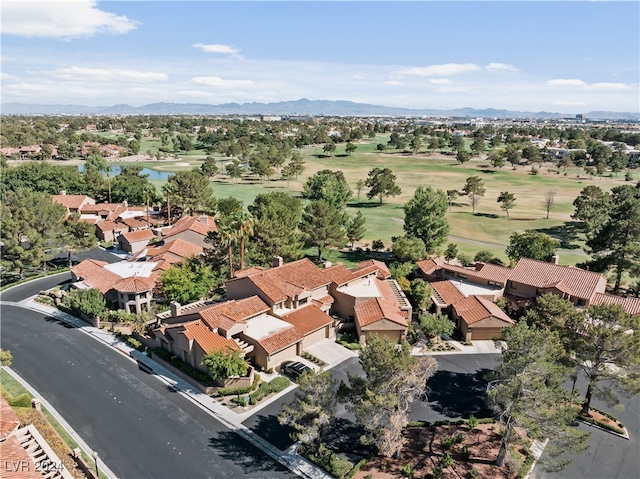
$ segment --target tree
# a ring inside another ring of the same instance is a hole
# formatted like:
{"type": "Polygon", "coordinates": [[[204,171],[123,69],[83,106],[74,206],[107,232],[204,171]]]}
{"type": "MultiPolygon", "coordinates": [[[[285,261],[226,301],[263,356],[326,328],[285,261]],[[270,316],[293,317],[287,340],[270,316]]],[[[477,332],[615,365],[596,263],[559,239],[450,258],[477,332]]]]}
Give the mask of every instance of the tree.
{"type": "Polygon", "coordinates": [[[254,228],[255,222],[251,215],[244,212],[233,214],[231,226],[236,232],[239,240],[240,252],[240,269],[245,269],[245,252],[247,239],[251,238],[254,233],[254,228]]]}
{"type": "Polygon", "coordinates": [[[506,455],[515,428],[522,427],[530,438],[541,440],[550,439],[539,462],[545,470],[554,471],[561,470],[569,464],[568,454],[583,452],[588,446],[586,442],[588,435],[571,426],[578,412],[572,402],[574,397],[562,386],[569,369],[560,362],[566,353],[556,333],[530,326],[525,322],[520,322],[504,331],[503,343],[496,341],[496,346],[502,347],[502,354],[492,376],[494,380],[489,383],[488,394],[491,403],[505,429],[502,444],[495,463],[501,466],[506,455]]]}
{"type": "Polygon", "coordinates": [[[421,279],[413,279],[410,284],[410,294],[414,301],[415,307],[420,311],[425,311],[431,306],[432,302],[431,298],[433,291],[429,283],[421,279]]]}
{"type": "Polygon", "coordinates": [[[370,199],[378,196],[381,206],[384,197],[393,196],[395,197],[401,193],[401,188],[395,183],[396,177],[389,168],[375,168],[369,171],[367,180],[365,181],[365,185],[370,188],[370,189],[366,196],[370,199]]]}
{"type": "Polygon", "coordinates": [[[400,261],[417,261],[426,257],[427,254],[424,242],[418,238],[412,237],[406,236],[400,236],[395,239],[392,244],[392,251],[395,257],[400,261]]]}
{"type": "Polygon", "coordinates": [[[346,235],[347,239],[351,242],[351,248],[353,251],[354,244],[356,241],[360,241],[364,236],[366,230],[365,226],[366,220],[360,211],[357,211],[356,215],[349,219],[346,230],[346,235]]]}
{"type": "Polygon", "coordinates": [[[419,238],[424,242],[427,254],[431,254],[436,249],[446,241],[449,230],[449,225],[446,219],[447,205],[447,195],[440,189],[435,190],[430,186],[419,186],[416,190],[412,199],[403,206],[405,215],[404,228],[407,235],[419,238]]]}
{"type": "Polygon", "coordinates": [[[194,258],[186,262],[173,265],[161,273],[160,278],[160,285],[166,296],[168,301],[176,301],[182,304],[187,304],[204,298],[207,296],[213,285],[215,277],[210,266],[207,265],[194,258]]]}
{"type": "Polygon", "coordinates": [[[252,240],[255,250],[256,260],[261,263],[270,263],[274,255],[279,255],[286,261],[297,260],[303,256],[302,248],[303,244],[300,232],[296,226],[300,224],[302,217],[302,201],[284,192],[269,193],[257,195],[252,205],[247,206],[254,219],[254,234],[252,240]]]}
{"type": "Polygon", "coordinates": [[[546,218],[549,219],[549,214],[555,203],[555,197],[557,192],[557,188],[556,190],[551,190],[549,191],[545,194],[544,203],[546,211],[546,218]]]}
{"type": "Polygon", "coordinates": [[[410,147],[414,155],[419,151],[422,146],[422,142],[420,138],[421,137],[415,136],[411,139],[410,143],[410,147]]]}
{"type": "Polygon", "coordinates": [[[353,194],[342,171],[333,171],[325,169],[317,172],[314,176],[309,177],[303,188],[303,197],[312,201],[322,200],[337,209],[343,209],[353,194]]]}
{"type": "Polygon", "coordinates": [[[357,199],[359,205],[360,202],[360,197],[362,190],[366,185],[365,180],[359,179],[356,183],[355,187],[356,189],[357,199]]]}
{"type": "Polygon", "coordinates": [[[455,328],[455,324],[446,316],[439,314],[424,313],[419,315],[420,328],[428,339],[435,339],[437,342],[442,334],[449,336],[452,334],[455,328]]]}
{"type": "Polygon", "coordinates": [[[466,182],[462,190],[465,195],[469,196],[472,207],[472,211],[475,215],[475,208],[479,202],[481,197],[483,197],[486,191],[483,180],[478,176],[473,176],[466,179],[466,182]]]}
{"type": "Polygon", "coordinates": [[[255,154],[250,158],[249,165],[251,172],[259,177],[262,184],[265,178],[268,179],[274,174],[274,170],[271,166],[267,159],[257,154],[255,154]]]}
{"type": "Polygon", "coordinates": [[[198,170],[196,169],[189,171],[181,171],[170,177],[165,187],[165,191],[169,192],[171,196],[171,204],[181,209],[184,214],[191,215],[200,213],[211,214],[215,213],[216,203],[211,185],[207,177],[198,170]]]}
{"type": "Polygon", "coordinates": [[[365,373],[365,377],[348,373],[349,386],[341,384],[341,396],[346,403],[347,410],[355,414],[356,420],[364,429],[365,433],[361,438],[362,443],[376,445],[380,454],[387,457],[398,456],[404,443],[403,430],[408,423],[409,410],[415,399],[424,394],[427,380],[437,371],[437,362],[430,356],[411,356],[411,345],[404,341],[399,344],[388,339],[372,335],[368,339],[360,354],[360,363],[365,373]]]}
{"type": "Polygon", "coordinates": [[[599,186],[590,185],[581,190],[580,194],[573,202],[573,206],[575,207],[575,211],[572,217],[583,222],[585,231],[589,238],[602,227],[608,219],[611,208],[611,196],[608,192],[604,192],[599,186]]]}
{"type": "Polygon", "coordinates": [[[574,346],[575,360],[577,365],[587,377],[587,388],[581,413],[588,415],[591,402],[594,395],[610,404],[615,404],[619,401],[616,392],[629,396],[640,392],[640,316],[631,317],[619,304],[604,304],[589,307],[584,321],[574,325],[574,329],[580,331],[574,346]]]}
{"type": "Polygon", "coordinates": [[[353,144],[352,142],[348,141],[345,146],[345,150],[348,156],[352,156],[350,155],[357,149],[357,145],[353,144]]]}
{"type": "Polygon", "coordinates": [[[449,243],[446,249],[444,254],[446,262],[450,262],[453,258],[454,260],[458,255],[458,249],[456,244],[454,243],[449,243]]]}
{"type": "Polygon", "coordinates": [[[0,366],[4,366],[8,367],[11,366],[13,358],[11,352],[8,350],[4,350],[0,349],[0,366]]]}
{"type": "Polygon", "coordinates": [[[298,175],[302,173],[305,168],[305,162],[301,155],[296,150],[292,155],[290,160],[289,165],[297,180],[298,175]]]}
{"type": "Polygon", "coordinates": [[[294,178],[295,174],[294,169],[291,164],[287,164],[282,168],[281,173],[281,177],[282,179],[287,181],[287,188],[289,188],[290,182],[291,179],[294,178]]]}
{"type": "Polygon", "coordinates": [[[457,135],[452,135],[449,140],[449,145],[452,151],[461,151],[464,147],[464,140],[461,136],[457,135]]]}
{"type": "Polygon", "coordinates": [[[159,202],[160,198],[153,184],[148,179],[149,175],[141,174],[142,168],[137,166],[124,166],[119,175],[115,176],[111,183],[112,202],[120,203],[127,201],[129,205],[141,205],[146,204],[147,198],[147,194],[150,194],[150,202],[153,203],[159,202]]]}
{"type": "Polygon", "coordinates": [[[460,151],[459,149],[456,155],[456,159],[458,163],[463,164],[470,160],[470,156],[468,152],[465,150],[461,149],[460,151]]]}
{"type": "Polygon", "coordinates": [[[337,402],[337,383],[328,371],[317,374],[302,374],[297,382],[299,386],[291,403],[285,404],[278,418],[279,424],[290,426],[294,428],[291,438],[313,448],[316,454],[319,454],[321,445],[335,419],[334,413],[337,402]]]}
{"type": "Polygon", "coordinates": [[[317,247],[318,251],[318,261],[322,261],[322,252],[325,247],[340,245],[345,240],[344,219],[342,212],[336,209],[326,202],[322,200],[313,201],[305,208],[300,226],[300,228],[304,236],[306,244],[317,247]]]}
{"type": "Polygon", "coordinates": [[[211,156],[207,156],[201,165],[201,170],[204,175],[208,178],[215,176],[219,171],[215,158],[211,156]]]}
{"type": "Polygon", "coordinates": [[[66,306],[90,317],[96,318],[101,316],[105,312],[106,303],[103,295],[101,291],[97,289],[92,288],[90,289],[78,289],[70,291],[63,297],[63,302],[66,306]]]}
{"type": "Polygon", "coordinates": [[[532,230],[528,230],[523,233],[515,233],[511,235],[509,245],[506,250],[506,254],[512,261],[516,262],[521,258],[528,258],[543,261],[550,261],[555,254],[556,250],[560,246],[560,242],[543,233],[540,233],[532,230]]]}
{"type": "Polygon", "coordinates": [[[609,215],[606,221],[587,241],[587,246],[593,251],[599,270],[613,268],[615,272],[615,281],[614,290],[618,290],[621,284],[623,273],[627,271],[634,275],[640,274],[640,188],[629,185],[615,186],[611,191],[611,207],[609,215]]]}
{"type": "Polygon", "coordinates": [[[485,148],[485,142],[481,135],[475,135],[473,141],[470,146],[472,152],[474,152],[476,156],[480,156],[480,154],[484,152],[485,148]]]}
{"type": "Polygon", "coordinates": [[[505,162],[503,156],[499,153],[495,151],[492,151],[488,157],[487,159],[491,165],[495,168],[501,169],[505,164],[505,162]]]}
{"type": "Polygon", "coordinates": [[[242,175],[242,169],[240,165],[240,161],[235,157],[230,163],[225,166],[226,171],[230,178],[232,178],[237,184],[237,178],[240,178],[242,175]]]}
{"type": "Polygon", "coordinates": [[[510,144],[505,147],[504,155],[511,164],[515,167],[520,163],[521,157],[521,153],[517,146],[512,144],[510,144]]]}
{"type": "Polygon", "coordinates": [[[497,203],[501,203],[500,207],[506,212],[506,216],[509,217],[509,210],[514,208],[516,199],[514,194],[506,191],[501,192],[497,199],[497,203]]]}
{"type": "Polygon", "coordinates": [[[177,150],[184,151],[185,157],[193,148],[192,138],[185,134],[179,134],[174,140],[174,144],[177,150]]]}
{"type": "Polygon", "coordinates": [[[385,247],[383,240],[379,239],[377,239],[372,241],[371,248],[374,251],[379,251],[384,249],[385,247]]]}
{"type": "Polygon", "coordinates": [[[249,365],[245,360],[242,352],[238,350],[232,350],[228,348],[223,350],[214,350],[205,355],[202,360],[202,364],[207,370],[212,379],[222,381],[234,376],[246,376],[249,365]]]}
{"type": "Polygon", "coordinates": [[[85,184],[87,188],[87,192],[91,197],[96,198],[104,197],[105,185],[105,180],[102,173],[108,170],[108,166],[106,160],[100,155],[89,155],[85,163],[83,175],[85,184]]]}
{"type": "Polygon", "coordinates": [[[449,205],[449,209],[450,211],[454,201],[460,196],[460,192],[459,191],[454,189],[451,189],[446,191],[447,199],[449,205]]]}
{"type": "Polygon", "coordinates": [[[328,142],[330,143],[326,143],[323,147],[323,151],[324,153],[330,155],[328,156],[332,156],[336,149],[336,144],[333,142],[328,142]]]}

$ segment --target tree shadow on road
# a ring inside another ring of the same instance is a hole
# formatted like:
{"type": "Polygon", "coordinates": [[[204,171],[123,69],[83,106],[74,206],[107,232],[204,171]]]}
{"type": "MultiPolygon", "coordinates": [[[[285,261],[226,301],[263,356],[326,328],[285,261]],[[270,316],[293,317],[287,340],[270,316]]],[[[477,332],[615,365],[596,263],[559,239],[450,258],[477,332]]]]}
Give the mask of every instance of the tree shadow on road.
{"type": "Polygon", "coordinates": [[[278,472],[287,472],[286,468],[272,459],[263,452],[234,432],[230,431],[221,431],[216,436],[209,439],[209,445],[221,458],[234,464],[243,470],[243,476],[253,473],[265,473],[258,476],[260,477],[269,477],[269,473],[278,472]]]}
{"type": "Polygon", "coordinates": [[[324,442],[329,449],[348,457],[351,461],[356,462],[363,458],[368,456],[374,450],[373,446],[360,444],[360,438],[364,432],[363,428],[352,421],[344,418],[337,418],[327,435],[324,442]]]}
{"type": "Polygon", "coordinates": [[[435,411],[452,418],[467,418],[471,413],[476,417],[490,417],[492,412],[487,403],[486,398],[487,374],[492,371],[488,369],[481,369],[473,373],[462,373],[446,371],[439,371],[429,380],[428,384],[431,391],[428,398],[429,406],[435,411]]]}
{"type": "Polygon", "coordinates": [[[294,429],[288,426],[283,426],[279,424],[277,416],[273,415],[259,415],[255,424],[249,427],[252,431],[273,445],[281,450],[285,450],[294,443],[290,436],[294,429]]]}

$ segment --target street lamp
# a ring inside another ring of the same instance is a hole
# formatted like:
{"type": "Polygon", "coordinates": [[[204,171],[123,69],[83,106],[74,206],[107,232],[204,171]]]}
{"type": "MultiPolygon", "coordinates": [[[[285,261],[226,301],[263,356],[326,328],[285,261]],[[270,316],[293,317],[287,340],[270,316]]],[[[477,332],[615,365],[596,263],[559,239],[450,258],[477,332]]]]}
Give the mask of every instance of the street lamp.
{"type": "Polygon", "coordinates": [[[92,456],[94,460],[95,464],[96,477],[99,478],[98,461],[98,455],[97,451],[93,451],[92,456]]]}

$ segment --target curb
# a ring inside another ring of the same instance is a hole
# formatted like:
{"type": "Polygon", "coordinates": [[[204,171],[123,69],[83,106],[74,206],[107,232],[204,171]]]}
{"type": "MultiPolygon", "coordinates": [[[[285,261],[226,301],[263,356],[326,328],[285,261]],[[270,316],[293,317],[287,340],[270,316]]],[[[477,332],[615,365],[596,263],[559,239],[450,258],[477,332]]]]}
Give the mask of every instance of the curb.
{"type": "Polygon", "coordinates": [[[603,431],[613,435],[616,436],[620,437],[627,440],[630,440],[630,437],[628,431],[625,426],[624,428],[623,428],[626,433],[626,435],[618,433],[609,429],[600,426],[584,420],[584,419],[578,416],[576,420],[586,425],[603,431]]]}

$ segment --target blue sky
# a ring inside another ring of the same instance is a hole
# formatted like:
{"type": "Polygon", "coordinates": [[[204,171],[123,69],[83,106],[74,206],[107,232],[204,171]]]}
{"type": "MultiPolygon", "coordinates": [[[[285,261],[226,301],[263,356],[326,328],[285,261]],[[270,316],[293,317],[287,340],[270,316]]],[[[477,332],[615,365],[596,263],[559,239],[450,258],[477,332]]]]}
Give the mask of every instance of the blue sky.
{"type": "Polygon", "coordinates": [[[3,0],[1,6],[2,102],[101,105],[125,103],[137,106],[160,101],[185,103],[272,102],[303,98],[352,101],[400,107],[449,109],[465,107],[576,113],[600,110],[640,112],[640,1],[614,2],[547,1],[535,2],[430,1],[216,2],[49,0],[3,0]]]}

